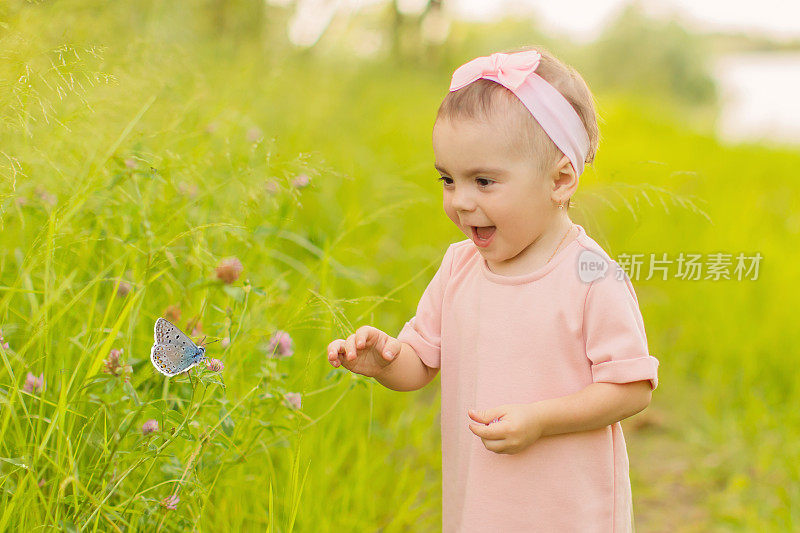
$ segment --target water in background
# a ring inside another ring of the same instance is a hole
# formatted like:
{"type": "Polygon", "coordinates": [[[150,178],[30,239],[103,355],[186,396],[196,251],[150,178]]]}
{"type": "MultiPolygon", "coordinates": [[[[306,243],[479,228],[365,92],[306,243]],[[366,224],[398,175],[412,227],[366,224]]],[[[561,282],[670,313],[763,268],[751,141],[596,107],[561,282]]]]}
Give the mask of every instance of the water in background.
{"type": "Polygon", "coordinates": [[[717,126],[718,135],[724,140],[732,142],[753,141],[774,144],[788,144],[800,146],[800,52],[786,53],[750,53],[721,56],[714,64],[713,71],[721,89],[722,107],[717,126]]]}

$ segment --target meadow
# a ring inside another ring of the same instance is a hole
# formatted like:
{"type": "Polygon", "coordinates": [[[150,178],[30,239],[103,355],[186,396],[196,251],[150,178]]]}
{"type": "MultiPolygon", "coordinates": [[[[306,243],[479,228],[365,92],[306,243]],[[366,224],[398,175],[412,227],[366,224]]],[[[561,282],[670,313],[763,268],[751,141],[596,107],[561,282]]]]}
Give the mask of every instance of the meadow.
{"type": "MultiPolygon", "coordinates": [[[[421,391],[403,394],[326,363],[326,345],[367,323],[395,336],[409,317],[449,243],[465,238],[443,213],[430,140],[433,117],[449,83],[449,70],[303,53],[253,40],[209,38],[188,22],[157,25],[118,5],[94,22],[92,9],[59,12],[65,19],[53,25],[46,5],[8,8],[0,37],[0,104],[0,531],[393,531],[438,531],[441,525],[438,378],[421,391]],[[165,379],[150,364],[153,322],[166,315],[222,362],[224,368],[195,367],[186,375],[165,379]]],[[[793,279],[798,279],[800,215],[795,175],[800,151],[749,144],[721,146],[705,122],[691,123],[693,111],[658,94],[597,92],[602,140],[596,162],[583,173],[571,216],[611,254],[725,254],[763,255],[756,279],[711,279],[677,279],[673,263],[668,278],[634,279],[652,354],[659,359],[659,386],[647,410],[624,421],[638,531],[791,531],[800,525],[800,391],[793,279]]]]}

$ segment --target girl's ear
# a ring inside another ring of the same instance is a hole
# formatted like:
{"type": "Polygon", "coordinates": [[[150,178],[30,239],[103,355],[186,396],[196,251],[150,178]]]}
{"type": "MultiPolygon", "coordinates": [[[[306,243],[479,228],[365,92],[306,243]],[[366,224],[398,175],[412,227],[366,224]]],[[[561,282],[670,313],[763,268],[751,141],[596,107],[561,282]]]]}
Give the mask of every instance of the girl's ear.
{"type": "Polygon", "coordinates": [[[569,198],[573,196],[577,188],[578,182],[578,177],[572,164],[568,157],[564,155],[557,165],[553,175],[553,191],[559,197],[564,197],[569,198]]]}

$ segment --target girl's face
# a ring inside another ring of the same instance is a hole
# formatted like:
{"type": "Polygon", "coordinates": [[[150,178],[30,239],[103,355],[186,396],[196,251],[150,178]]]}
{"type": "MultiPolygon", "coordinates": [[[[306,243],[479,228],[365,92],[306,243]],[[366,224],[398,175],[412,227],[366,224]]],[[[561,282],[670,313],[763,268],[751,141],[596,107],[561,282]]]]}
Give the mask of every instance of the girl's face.
{"type": "MultiPolygon", "coordinates": [[[[550,244],[554,235],[556,244],[568,222],[565,210],[558,209],[557,204],[571,196],[578,184],[539,175],[537,165],[531,156],[519,153],[516,140],[510,139],[504,130],[491,122],[466,120],[438,120],[433,128],[433,147],[435,155],[435,167],[443,178],[443,207],[448,216],[466,236],[470,238],[493,270],[508,271],[523,269],[541,259],[542,251],[532,245],[537,242],[550,244]],[[476,231],[473,227],[494,227],[493,234],[491,228],[476,231]],[[486,241],[479,239],[480,234],[488,236],[486,241]]],[[[572,168],[565,156],[559,165],[565,161],[572,168]]]]}

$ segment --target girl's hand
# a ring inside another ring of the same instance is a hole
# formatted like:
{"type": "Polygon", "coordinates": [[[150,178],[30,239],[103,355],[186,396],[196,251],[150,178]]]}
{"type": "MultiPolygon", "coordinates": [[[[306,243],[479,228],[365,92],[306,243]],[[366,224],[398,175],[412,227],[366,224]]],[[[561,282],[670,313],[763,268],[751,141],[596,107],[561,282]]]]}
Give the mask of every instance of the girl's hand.
{"type": "Polygon", "coordinates": [[[469,428],[475,435],[479,436],[487,449],[496,453],[515,454],[521,452],[532,444],[542,436],[542,426],[534,404],[510,404],[476,412],[468,411],[468,416],[477,423],[470,423],[469,428]]]}
{"type": "Polygon", "coordinates": [[[379,376],[388,365],[392,363],[398,355],[402,346],[401,342],[378,329],[374,327],[365,325],[359,328],[346,339],[337,339],[328,344],[328,360],[334,367],[343,366],[352,372],[371,377],[379,376]]]}

